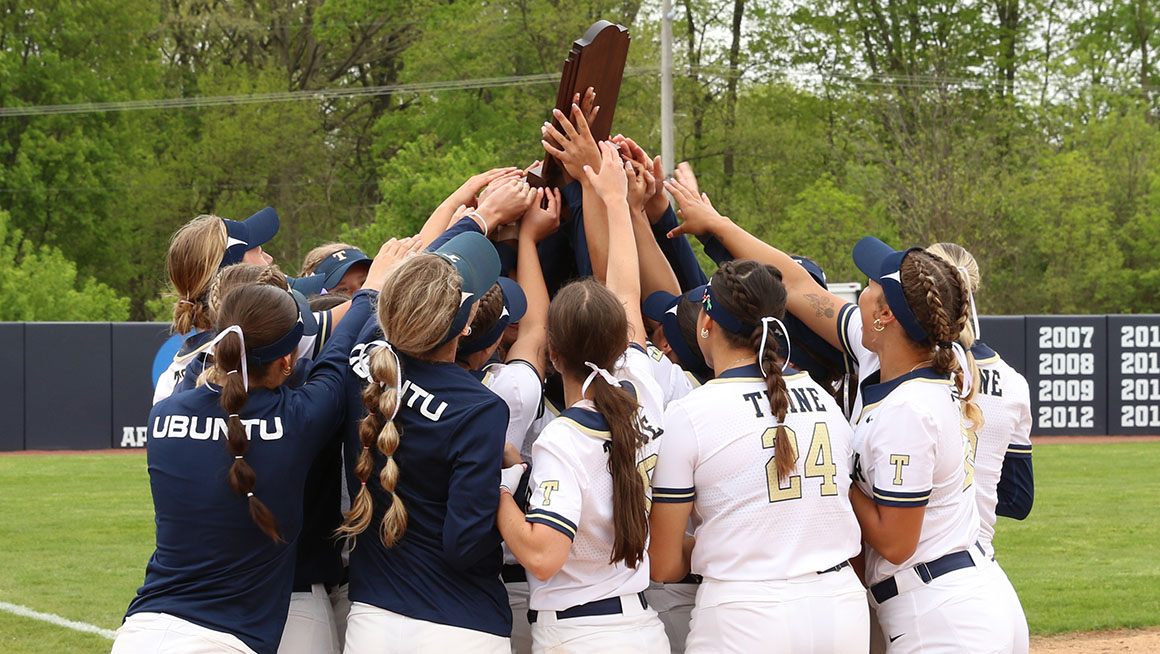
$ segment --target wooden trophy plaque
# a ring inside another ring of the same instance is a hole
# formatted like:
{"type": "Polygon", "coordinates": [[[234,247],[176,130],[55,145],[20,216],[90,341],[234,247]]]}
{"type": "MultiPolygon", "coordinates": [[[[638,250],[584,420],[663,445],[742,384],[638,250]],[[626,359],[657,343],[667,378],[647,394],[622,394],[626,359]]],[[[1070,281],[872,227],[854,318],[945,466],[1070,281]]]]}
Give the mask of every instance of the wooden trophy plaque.
{"type": "MultiPolygon", "coordinates": [[[[596,91],[596,104],[600,106],[600,111],[589,127],[596,142],[609,138],[631,38],[626,27],[601,20],[591,26],[580,39],[576,40],[564,64],[555,107],[569,117],[574,96],[579,93],[581,97],[589,86],[596,91]]],[[[528,172],[528,182],[537,187],[558,187],[562,185],[564,171],[559,161],[545,152],[544,163],[528,172]]],[[[560,130],[560,123],[553,117],[551,123],[560,130]]]]}

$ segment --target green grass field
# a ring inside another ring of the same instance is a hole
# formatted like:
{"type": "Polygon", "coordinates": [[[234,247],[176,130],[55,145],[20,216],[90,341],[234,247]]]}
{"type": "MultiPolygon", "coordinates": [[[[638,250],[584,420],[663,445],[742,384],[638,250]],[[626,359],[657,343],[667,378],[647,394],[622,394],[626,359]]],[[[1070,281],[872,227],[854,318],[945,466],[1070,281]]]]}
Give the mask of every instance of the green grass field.
{"type": "MultiPolygon", "coordinates": [[[[1160,485],[1160,443],[1046,445],[1035,448],[1037,498],[1031,517],[1022,523],[1001,518],[996,543],[1000,559],[1022,599],[1033,634],[1160,625],[1160,485]]],[[[144,455],[67,455],[38,457],[0,456],[0,551],[4,568],[0,576],[0,600],[114,630],[142,578],[152,547],[152,513],[144,455]]],[[[11,654],[109,651],[111,641],[0,611],[0,651],[11,654]]]]}

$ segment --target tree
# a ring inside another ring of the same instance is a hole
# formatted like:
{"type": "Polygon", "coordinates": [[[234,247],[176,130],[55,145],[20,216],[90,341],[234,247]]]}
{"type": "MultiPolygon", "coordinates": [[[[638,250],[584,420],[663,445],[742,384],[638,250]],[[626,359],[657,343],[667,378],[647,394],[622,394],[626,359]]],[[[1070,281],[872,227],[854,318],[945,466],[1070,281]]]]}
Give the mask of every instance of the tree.
{"type": "Polygon", "coordinates": [[[13,227],[7,213],[0,210],[0,321],[122,321],[128,318],[128,299],[119,296],[106,285],[91,279],[79,279],[76,266],[55,247],[33,244],[20,230],[13,227]]]}

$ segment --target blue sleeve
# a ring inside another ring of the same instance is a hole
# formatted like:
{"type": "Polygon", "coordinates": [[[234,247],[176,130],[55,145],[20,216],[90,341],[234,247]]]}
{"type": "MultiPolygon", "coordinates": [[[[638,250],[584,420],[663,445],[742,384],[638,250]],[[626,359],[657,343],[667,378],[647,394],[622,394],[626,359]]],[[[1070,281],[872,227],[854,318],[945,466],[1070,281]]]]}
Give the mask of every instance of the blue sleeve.
{"type": "Polygon", "coordinates": [[[717,237],[711,234],[704,234],[697,237],[702,244],[705,253],[718,265],[726,261],[730,261],[735,258],[732,254],[720,241],[717,237]]]}
{"type": "Polygon", "coordinates": [[[564,201],[567,205],[571,216],[569,221],[561,225],[561,229],[567,236],[573,250],[578,274],[582,277],[593,275],[593,270],[586,240],[586,235],[583,222],[583,192],[580,182],[574,181],[560,189],[564,201]]]}
{"type": "Polygon", "coordinates": [[[682,292],[686,292],[698,286],[708,283],[708,279],[703,271],[691,246],[684,235],[671,239],[667,237],[667,233],[678,226],[678,221],[675,213],[670,206],[656,223],[652,225],[652,233],[660,248],[675,273],[682,292]]]}
{"type": "Polygon", "coordinates": [[[996,515],[1022,520],[1028,516],[1032,508],[1034,497],[1034,481],[1030,446],[1023,447],[1011,444],[1004,458],[1000,480],[997,487],[997,496],[996,515]]]}
{"type": "Polygon", "coordinates": [[[511,277],[511,271],[516,268],[518,254],[516,249],[512,247],[506,242],[492,242],[495,248],[499,257],[501,265],[500,275],[506,277],[511,277]]]}
{"type": "Polygon", "coordinates": [[[483,231],[475,220],[469,217],[465,216],[441,234],[429,245],[424,250],[428,252],[433,252],[455,236],[464,232],[473,231],[482,235],[483,231]]]}
{"type": "Polygon", "coordinates": [[[508,419],[508,407],[496,397],[478,412],[474,412],[460,425],[452,444],[452,456],[453,460],[448,492],[447,509],[443,526],[443,555],[448,565],[457,570],[466,570],[499,547],[501,538],[496,524],[502,456],[508,419]]]}
{"type": "Polygon", "coordinates": [[[371,291],[360,291],[355,294],[347,314],[334,330],[331,337],[312,366],[306,384],[294,390],[291,399],[302,417],[303,433],[319,439],[314,446],[319,450],[335,431],[334,426],[342,422],[345,410],[345,383],[349,357],[357,336],[371,314],[371,291]]]}

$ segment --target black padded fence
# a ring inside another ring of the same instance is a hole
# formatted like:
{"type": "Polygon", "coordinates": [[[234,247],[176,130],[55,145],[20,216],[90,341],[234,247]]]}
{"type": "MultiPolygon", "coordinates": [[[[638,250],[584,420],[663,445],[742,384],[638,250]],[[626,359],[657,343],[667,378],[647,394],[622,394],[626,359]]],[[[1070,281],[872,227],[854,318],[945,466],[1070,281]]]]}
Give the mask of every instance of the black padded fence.
{"type": "MultiPolygon", "coordinates": [[[[67,450],[141,447],[145,443],[155,379],[171,358],[180,340],[171,336],[167,323],[0,323],[0,451],[32,449],[67,450]]],[[[981,337],[1029,381],[1031,393],[1034,435],[1125,435],[1160,434],[1160,315],[1068,316],[982,316],[981,337]]]]}

